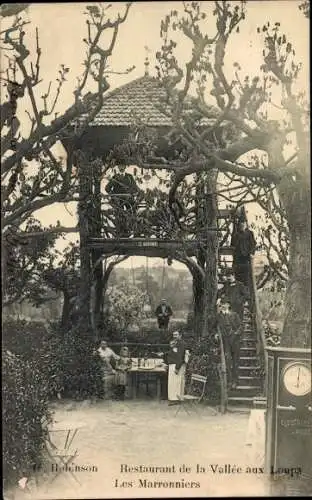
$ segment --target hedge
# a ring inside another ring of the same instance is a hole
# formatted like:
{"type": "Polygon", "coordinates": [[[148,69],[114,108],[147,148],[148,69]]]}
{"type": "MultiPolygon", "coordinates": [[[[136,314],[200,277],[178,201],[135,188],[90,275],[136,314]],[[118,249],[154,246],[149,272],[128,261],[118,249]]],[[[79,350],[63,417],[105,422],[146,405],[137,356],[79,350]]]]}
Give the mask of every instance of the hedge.
{"type": "Polygon", "coordinates": [[[15,355],[9,351],[4,351],[2,359],[3,364],[2,381],[3,415],[3,476],[6,484],[30,474],[34,467],[40,465],[42,446],[44,442],[45,433],[42,423],[43,419],[48,421],[50,416],[46,394],[46,380],[33,362],[25,361],[21,356],[15,355]]]}

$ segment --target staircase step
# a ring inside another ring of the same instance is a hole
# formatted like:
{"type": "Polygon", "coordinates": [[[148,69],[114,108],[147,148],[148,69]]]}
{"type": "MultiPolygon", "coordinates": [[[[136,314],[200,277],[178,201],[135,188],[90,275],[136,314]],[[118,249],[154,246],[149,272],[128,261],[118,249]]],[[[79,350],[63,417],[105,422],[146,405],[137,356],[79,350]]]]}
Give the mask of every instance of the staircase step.
{"type": "Polygon", "coordinates": [[[239,360],[239,366],[244,367],[252,367],[254,370],[259,364],[259,362],[257,357],[252,358],[242,358],[242,356],[239,360]]]}
{"type": "Polygon", "coordinates": [[[241,346],[240,351],[240,358],[243,357],[255,357],[256,353],[256,349],[254,348],[242,348],[241,346]]]}
{"type": "Polygon", "coordinates": [[[255,371],[256,370],[260,370],[260,366],[253,366],[247,365],[249,366],[239,366],[239,369],[242,370],[246,371],[247,370],[251,370],[255,371]]]}
{"type": "Polygon", "coordinates": [[[256,339],[248,338],[247,339],[243,338],[241,340],[242,347],[246,347],[247,348],[251,346],[251,347],[255,347],[257,342],[256,339]]]}
{"type": "Polygon", "coordinates": [[[241,381],[242,383],[242,385],[247,383],[253,381],[254,384],[256,382],[254,381],[259,381],[259,376],[249,376],[243,375],[238,377],[240,383],[241,381]]]}
{"type": "Polygon", "coordinates": [[[250,386],[246,385],[238,385],[236,388],[236,390],[243,390],[241,391],[250,390],[257,390],[261,388],[261,386],[259,385],[254,385],[250,386]]]}
{"type": "Polygon", "coordinates": [[[227,411],[231,413],[244,414],[250,414],[251,408],[250,406],[246,406],[242,405],[238,406],[232,404],[228,404],[227,409],[227,411]]]}
{"type": "Polygon", "coordinates": [[[234,389],[230,389],[230,396],[244,397],[245,396],[251,397],[251,396],[255,397],[259,394],[261,390],[261,386],[260,385],[256,386],[255,385],[251,386],[247,386],[239,385],[234,389]]]}
{"type": "Polygon", "coordinates": [[[245,396],[232,396],[228,397],[228,403],[237,406],[244,406],[248,408],[253,407],[253,400],[254,398],[250,396],[251,397],[245,396]]]}
{"type": "Polygon", "coordinates": [[[261,393],[261,386],[250,386],[252,387],[244,386],[236,386],[238,387],[234,389],[230,389],[229,393],[229,397],[256,397],[260,395],[261,393]]]}

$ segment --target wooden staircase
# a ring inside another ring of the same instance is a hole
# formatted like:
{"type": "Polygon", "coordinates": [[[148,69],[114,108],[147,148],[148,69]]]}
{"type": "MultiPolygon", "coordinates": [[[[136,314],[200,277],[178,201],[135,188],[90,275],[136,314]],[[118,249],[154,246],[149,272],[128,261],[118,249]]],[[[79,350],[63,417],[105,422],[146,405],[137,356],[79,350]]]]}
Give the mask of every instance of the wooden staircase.
{"type": "MultiPolygon", "coordinates": [[[[234,389],[231,389],[228,394],[228,405],[232,407],[249,408],[253,407],[253,400],[262,393],[263,382],[261,378],[261,357],[257,352],[258,341],[256,316],[257,314],[257,306],[251,310],[250,305],[247,301],[244,306],[243,327],[240,349],[239,374],[238,386],[234,389]]],[[[219,254],[218,279],[220,284],[224,283],[226,274],[232,267],[232,263],[233,259],[232,250],[230,246],[229,235],[225,244],[228,251],[219,254]]],[[[230,217],[230,214],[224,213],[222,218],[226,219],[230,217]]],[[[252,291],[253,295],[257,293],[255,287],[252,291]]],[[[256,304],[255,296],[253,303],[256,304]]]]}
{"type": "Polygon", "coordinates": [[[261,394],[260,362],[260,358],[257,354],[257,341],[255,329],[252,316],[247,302],[244,309],[243,328],[240,349],[239,376],[239,381],[238,386],[234,389],[230,390],[228,397],[228,404],[232,406],[241,406],[249,408],[253,407],[253,398],[261,394]]]}

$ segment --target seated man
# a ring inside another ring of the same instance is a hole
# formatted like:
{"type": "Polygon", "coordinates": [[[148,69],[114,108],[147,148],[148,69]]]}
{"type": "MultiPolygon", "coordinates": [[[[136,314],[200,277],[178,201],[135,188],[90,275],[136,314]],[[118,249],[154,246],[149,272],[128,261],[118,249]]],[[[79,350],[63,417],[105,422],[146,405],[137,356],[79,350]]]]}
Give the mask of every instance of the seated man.
{"type": "Polygon", "coordinates": [[[163,329],[167,330],[168,329],[169,323],[170,318],[173,314],[171,307],[167,303],[166,299],[162,299],[161,303],[157,306],[155,313],[156,316],[158,321],[158,325],[159,329],[163,329]]]}

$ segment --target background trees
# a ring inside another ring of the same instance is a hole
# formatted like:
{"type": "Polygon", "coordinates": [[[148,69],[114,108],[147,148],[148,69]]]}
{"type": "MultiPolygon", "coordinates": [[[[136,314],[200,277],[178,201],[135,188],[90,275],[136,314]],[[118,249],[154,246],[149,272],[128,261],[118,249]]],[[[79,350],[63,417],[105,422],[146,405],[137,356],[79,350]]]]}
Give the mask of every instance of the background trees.
{"type": "Polygon", "coordinates": [[[213,10],[215,34],[208,36],[211,31],[205,28],[207,14],[202,11],[199,3],[184,4],[184,13],[180,16],[177,11],[172,11],[164,20],[161,27],[162,47],[157,55],[159,76],[166,87],[174,121],[174,132],[197,152],[185,162],[184,166],[175,169],[175,177],[168,199],[172,205],[179,197],[178,187],[183,179],[190,174],[204,172],[224,172],[234,174],[241,178],[252,179],[256,186],[269,190],[275,189],[286,218],[289,234],[289,276],[285,307],[286,312],[282,340],[284,344],[306,346],[310,344],[310,284],[311,280],[310,253],[310,213],[308,201],[310,197],[310,188],[308,126],[308,108],[302,91],[296,87],[302,63],[297,62],[294,48],[283,32],[279,21],[272,25],[268,22],[257,30],[263,41],[263,63],[252,76],[237,63],[227,71],[225,60],[232,40],[246,17],[246,2],[237,3],[216,1],[213,10]],[[214,124],[202,125],[200,130],[194,126],[194,119],[185,120],[184,113],[188,94],[197,95],[194,101],[199,117],[211,117],[209,104],[213,98],[219,110],[214,124]],[[224,146],[216,140],[213,148],[207,137],[228,121],[236,130],[236,140],[228,140],[224,146]],[[192,48],[190,57],[186,64],[179,63],[175,53],[174,31],[187,39],[192,48]],[[272,118],[272,106],[279,106],[281,113],[277,119],[272,118]],[[286,153],[288,142],[292,141],[293,151],[286,153]],[[255,154],[256,150],[263,153],[265,161],[255,154]]]}
{"type": "MultiPolygon", "coordinates": [[[[125,22],[131,4],[126,4],[122,14],[112,21],[109,15],[109,5],[91,6],[86,7],[86,50],[82,73],[78,78],[78,83],[71,103],[63,113],[59,113],[57,108],[62,89],[71,68],[61,63],[55,82],[43,82],[40,67],[42,55],[40,44],[40,35],[35,27],[31,27],[24,10],[30,4],[17,4],[11,7],[5,3],[0,12],[2,18],[1,42],[3,54],[3,61],[8,61],[2,73],[3,91],[4,97],[1,104],[1,143],[2,165],[1,169],[2,191],[2,249],[3,290],[6,288],[6,277],[7,257],[12,254],[12,231],[15,237],[13,246],[19,245],[25,236],[29,242],[29,234],[24,235],[30,217],[40,209],[60,202],[79,201],[79,195],[75,167],[78,152],[73,149],[68,152],[66,159],[60,157],[56,154],[55,146],[61,141],[71,138],[74,144],[101,107],[104,93],[109,89],[107,78],[108,62],[116,43],[120,26],[125,22]],[[29,41],[30,31],[35,41],[35,51],[29,41]],[[28,122],[22,119],[22,109],[27,112],[28,122]]],[[[77,228],[64,228],[57,224],[53,227],[45,228],[45,233],[58,234],[77,230],[77,228]]],[[[42,228],[35,227],[31,238],[42,233],[42,228]]]]}

